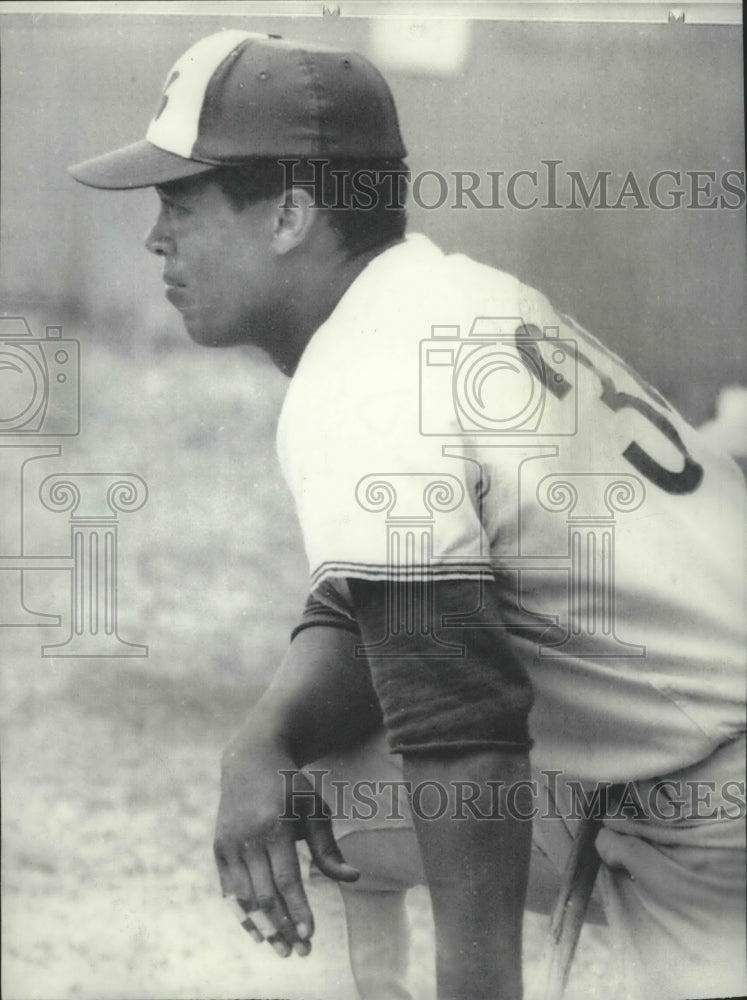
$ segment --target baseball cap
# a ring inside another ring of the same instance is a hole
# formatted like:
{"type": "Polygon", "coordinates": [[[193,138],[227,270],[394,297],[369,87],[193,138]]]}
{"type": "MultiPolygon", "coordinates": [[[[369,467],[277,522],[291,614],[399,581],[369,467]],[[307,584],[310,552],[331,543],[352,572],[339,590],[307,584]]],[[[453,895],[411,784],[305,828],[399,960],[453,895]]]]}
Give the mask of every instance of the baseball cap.
{"type": "Polygon", "coordinates": [[[292,42],[281,37],[227,29],[199,40],[178,59],[167,76],[158,108],[148,128],[145,139],[70,167],[73,178],[91,187],[110,189],[140,188],[165,183],[222,166],[235,165],[259,157],[329,157],[349,159],[400,159],[406,156],[392,94],[378,70],[361,55],[324,46],[292,42]]]}

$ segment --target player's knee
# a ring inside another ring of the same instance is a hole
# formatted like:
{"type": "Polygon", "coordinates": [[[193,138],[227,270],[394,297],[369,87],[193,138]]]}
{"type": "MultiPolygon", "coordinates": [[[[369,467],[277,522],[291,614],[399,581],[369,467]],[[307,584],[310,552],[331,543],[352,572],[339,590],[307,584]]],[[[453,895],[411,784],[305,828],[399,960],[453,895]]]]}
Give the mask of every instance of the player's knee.
{"type": "Polygon", "coordinates": [[[401,828],[389,830],[380,829],[353,831],[340,839],[340,847],[347,862],[360,870],[362,879],[348,888],[366,890],[395,891],[426,883],[416,838],[413,829],[401,828]]]}

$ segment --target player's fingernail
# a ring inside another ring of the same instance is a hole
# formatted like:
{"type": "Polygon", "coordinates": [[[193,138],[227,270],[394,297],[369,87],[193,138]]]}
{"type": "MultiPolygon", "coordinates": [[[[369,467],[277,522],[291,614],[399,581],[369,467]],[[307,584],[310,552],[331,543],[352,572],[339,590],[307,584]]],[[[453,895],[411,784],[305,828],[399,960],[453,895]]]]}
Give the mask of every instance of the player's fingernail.
{"type": "Polygon", "coordinates": [[[271,943],[273,948],[279,956],[285,958],[290,954],[290,949],[286,942],[278,940],[271,943]]]}
{"type": "Polygon", "coordinates": [[[298,941],[294,942],[293,949],[298,956],[302,957],[306,957],[310,953],[311,949],[310,944],[306,941],[298,941]]]}
{"type": "Polygon", "coordinates": [[[301,922],[296,925],[296,929],[299,937],[304,940],[310,938],[310,930],[307,924],[303,922],[301,922]]]}

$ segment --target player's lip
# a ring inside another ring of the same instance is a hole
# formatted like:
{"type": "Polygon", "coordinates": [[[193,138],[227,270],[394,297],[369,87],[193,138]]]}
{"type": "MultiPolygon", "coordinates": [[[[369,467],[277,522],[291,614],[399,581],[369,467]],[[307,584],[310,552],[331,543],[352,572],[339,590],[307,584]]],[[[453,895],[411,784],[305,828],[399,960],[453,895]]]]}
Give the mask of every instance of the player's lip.
{"type": "Polygon", "coordinates": [[[169,302],[177,308],[184,308],[187,304],[185,297],[186,293],[186,285],[169,279],[164,279],[165,288],[164,293],[169,302]]]}

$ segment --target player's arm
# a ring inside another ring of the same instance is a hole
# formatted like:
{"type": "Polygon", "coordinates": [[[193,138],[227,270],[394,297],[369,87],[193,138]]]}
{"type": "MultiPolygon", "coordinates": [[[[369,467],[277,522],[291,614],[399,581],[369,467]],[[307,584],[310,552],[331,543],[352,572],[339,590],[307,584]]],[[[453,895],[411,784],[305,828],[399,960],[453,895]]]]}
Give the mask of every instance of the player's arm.
{"type": "Polygon", "coordinates": [[[361,641],[357,627],[342,628],[332,625],[323,617],[311,618],[305,617],[304,626],[296,630],[284,658],[265,692],[251,710],[245,722],[224,753],[224,761],[235,760],[259,742],[272,742],[282,746],[299,768],[332,751],[354,746],[381,725],[381,711],[365,658],[356,658],[355,649],[361,641]]]}
{"type": "MultiPolygon", "coordinates": [[[[433,793],[413,802],[413,813],[433,905],[437,939],[438,993],[440,1000],[518,1000],[521,996],[521,931],[531,840],[531,824],[517,814],[529,815],[527,799],[506,792],[529,779],[527,716],[532,701],[529,680],[498,629],[478,626],[496,622],[499,612],[489,590],[481,596],[478,585],[463,581],[435,582],[435,633],[445,641],[462,644],[463,656],[434,657],[430,641],[401,627],[391,632],[386,659],[371,654],[371,669],[395,750],[403,754],[406,780],[433,793]],[[471,626],[438,628],[442,615],[469,612],[482,605],[483,612],[470,618],[471,626]],[[479,790],[469,808],[463,803],[479,790]]],[[[411,603],[404,592],[388,603],[385,584],[350,579],[349,584],[362,637],[370,645],[385,633],[386,606],[405,608],[411,603]]]]}
{"type": "Polygon", "coordinates": [[[355,632],[323,625],[305,628],[296,635],[267,691],[250,711],[245,722],[223,754],[220,798],[214,847],[223,893],[239,898],[247,911],[262,911],[253,921],[265,935],[272,935],[278,954],[306,953],[314,924],[304,890],[294,841],[305,838],[320,869],[331,878],[351,881],[358,873],[344,862],[333,837],[329,820],[321,818],[321,803],[296,769],[330,751],[355,745],[381,724],[381,715],[365,660],[354,658],[354,647],[361,639],[355,632]]]}

